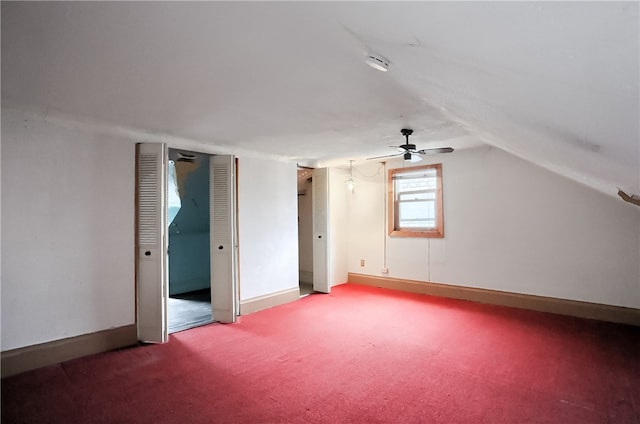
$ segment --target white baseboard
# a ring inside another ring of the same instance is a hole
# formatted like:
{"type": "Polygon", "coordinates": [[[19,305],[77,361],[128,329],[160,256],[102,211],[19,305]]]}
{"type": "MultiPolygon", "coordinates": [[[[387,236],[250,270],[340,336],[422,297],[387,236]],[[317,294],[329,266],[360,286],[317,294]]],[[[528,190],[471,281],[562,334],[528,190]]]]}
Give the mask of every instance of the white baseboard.
{"type": "Polygon", "coordinates": [[[245,315],[276,306],[299,300],[300,296],[300,292],[299,287],[293,288],[266,295],[260,296],[245,300],[241,300],[240,305],[240,315],[245,315]]]}
{"type": "Polygon", "coordinates": [[[3,378],[38,368],[55,364],[81,357],[108,351],[137,344],[137,328],[134,323],[126,326],[68,338],[1,352],[1,374],[3,378]]]}
{"type": "Polygon", "coordinates": [[[393,289],[403,291],[471,301],[482,303],[498,305],[578,317],[619,323],[640,326],[640,309],[631,308],[540,296],[515,293],[445,284],[402,279],[361,274],[349,273],[349,282],[357,284],[393,289]]]}

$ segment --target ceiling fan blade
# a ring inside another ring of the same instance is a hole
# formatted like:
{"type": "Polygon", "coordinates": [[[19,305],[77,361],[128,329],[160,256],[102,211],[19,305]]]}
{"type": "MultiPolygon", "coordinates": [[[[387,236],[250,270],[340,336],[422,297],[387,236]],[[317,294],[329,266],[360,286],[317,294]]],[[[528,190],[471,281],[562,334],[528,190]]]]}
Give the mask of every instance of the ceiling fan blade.
{"type": "Polygon", "coordinates": [[[378,159],[387,158],[399,156],[404,154],[404,152],[400,153],[391,155],[387,155],[375,157],[368,158],[365,160],[369,160],[378,159]]]}
{"type": "Polygon", "coordinates": [[[425,149],[419,150],[415,153],[427,155],[431,154],[450,153],[454,151],[454,149],[450,147],[444,147],[442,148],[425,149]]]}

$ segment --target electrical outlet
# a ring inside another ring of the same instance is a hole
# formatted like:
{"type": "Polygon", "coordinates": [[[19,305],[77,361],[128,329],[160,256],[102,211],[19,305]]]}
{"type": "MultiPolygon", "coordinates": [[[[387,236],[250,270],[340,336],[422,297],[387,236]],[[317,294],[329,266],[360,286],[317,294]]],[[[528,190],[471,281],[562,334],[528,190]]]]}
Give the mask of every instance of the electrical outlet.
{"type": "Polygon", "coordinates": [[[389,270],[388,272],[388,268],[382,268],[381,273],[384,274],[388,274],[389,270]]]}
{"type": "Polygon", "coordinates": [[[363,267],[365,266],[365,261],[366,260],[362,259],[360,261],[360,266],[363,267]]]}

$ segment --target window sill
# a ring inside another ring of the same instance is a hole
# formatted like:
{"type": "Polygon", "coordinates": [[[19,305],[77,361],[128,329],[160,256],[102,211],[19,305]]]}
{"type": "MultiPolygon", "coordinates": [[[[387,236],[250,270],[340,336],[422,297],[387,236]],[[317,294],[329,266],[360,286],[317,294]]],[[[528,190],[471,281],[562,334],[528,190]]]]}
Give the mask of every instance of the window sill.
{"type": "Polygon", "coordinates": [[[432,230],[414,230],[416,231],[408,230],[393,230],[389,232],[389,237],[410,237],[433,238],[444,238],[444,234],[443,231],[439,231],[436,229],[432,230]]]}

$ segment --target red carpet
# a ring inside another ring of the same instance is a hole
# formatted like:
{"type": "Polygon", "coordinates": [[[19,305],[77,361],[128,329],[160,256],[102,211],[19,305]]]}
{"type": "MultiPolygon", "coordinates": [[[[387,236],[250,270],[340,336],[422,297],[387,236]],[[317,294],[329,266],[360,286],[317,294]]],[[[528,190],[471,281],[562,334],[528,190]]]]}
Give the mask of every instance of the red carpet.
{"type": "Polygon", "coordinates": [[[169,344],[131,348],[80,359],[2,380],[2,423],[443,423],[640,423],[640,328],[351,285],[337,286],[331,295],[310,295],[301,301],[246,316],[234,325],[211,325],[172,335],[169,344]]]}

